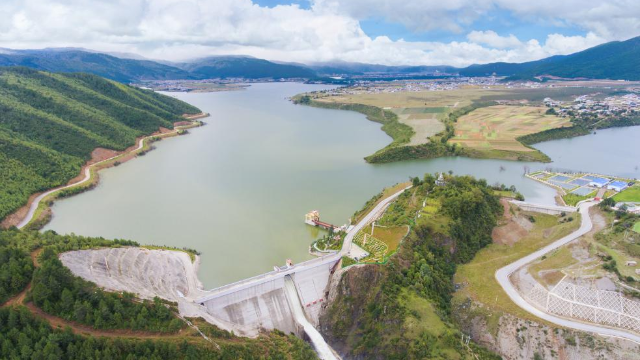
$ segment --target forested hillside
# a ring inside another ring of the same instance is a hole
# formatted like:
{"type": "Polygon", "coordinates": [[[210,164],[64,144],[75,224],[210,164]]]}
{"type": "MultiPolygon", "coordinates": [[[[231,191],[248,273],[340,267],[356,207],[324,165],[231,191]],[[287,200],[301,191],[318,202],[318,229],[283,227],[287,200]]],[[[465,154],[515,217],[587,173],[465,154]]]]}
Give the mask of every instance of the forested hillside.
{"type": "Polygon", "coordinates": [[[100,247],[138,246],[135,242],[124,240],[109,240],[71,235],[58,235],[53,232],[22,231],[14,230],[0,230],[0,359],[248,359],[290,359],[311,360],[317,358],[311,347],[301,339],[275,331],[261,334],[257,339],[241,338],[207,323],[201,319],[189,319],[208,337],[208,341],[176,315],[176,305],[156,298],[152,301],[141,301],[132,294],[105,292],[93,284],[73,275],[58,259],[58,254],[67,251],[100,247]],[[6,303],[7,298],[12,298],[13,303],[6,303]],[[24,297],[15,295],[25,291],[24,297]],[[78,326],[83,328],[79,335],[78,326]],[[57,329],[59,323],[65,324],[57,329]]]}
{"type": "Polygon", "coordinates": [[[446,186],[435,186],[435,176],[428,174],[422,180],[415,178],[413,187],[406,191],[391,205],[378,223],[388,226],[408,225],[413,228],[386,265],[367,265],[351,268],[340,278],[326,311],[321,317],[321,329],[333,347],[357,359],[496,359],[500,358],[471,342],[468,347],[460,341],[461,333],[451,322],[451,297],[454,290],[453,277],[457,264],[468,262],[482,248],[492,242],[491,233],[501,209],[498,199],[485,181],[466,177],[445,176],[446,186]]]}
{"type": "Polygon", "coordinates": [[[170,97],[103,79],[94,75],[77,73],[65,74],[55,74],[17,67],[0,68],[0,220],[26,203],[30,194],[64,184],[79,174],[82,164],[89,159],[92,151],[98,147],[116,150],[123,150],[135,144],[136,137],[152,133],[161,127],[173,128],[173,123],[182,119],[181,115],[200,113],[199,109],[170,97]]]}

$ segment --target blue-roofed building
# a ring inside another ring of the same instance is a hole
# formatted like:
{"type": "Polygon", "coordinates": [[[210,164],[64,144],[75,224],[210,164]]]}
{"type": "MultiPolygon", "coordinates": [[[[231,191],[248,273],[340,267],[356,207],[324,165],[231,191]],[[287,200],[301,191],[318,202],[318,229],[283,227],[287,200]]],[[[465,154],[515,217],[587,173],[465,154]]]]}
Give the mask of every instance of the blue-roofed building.
{"type": "Polygon", "coordinates": [[[616,191],[619,192],[625,189],[629,186],[627,182],[619,181],[612,181],[608,186],[608,188],[616,191]]]}
{"type": "Polygon", "coordinates": [[[607,185],[610,181],[610,180],[606,178],[592,177],[591,181],[589,184],[589,186],[598,187],[596,188],[601,188],[607,185]]]}

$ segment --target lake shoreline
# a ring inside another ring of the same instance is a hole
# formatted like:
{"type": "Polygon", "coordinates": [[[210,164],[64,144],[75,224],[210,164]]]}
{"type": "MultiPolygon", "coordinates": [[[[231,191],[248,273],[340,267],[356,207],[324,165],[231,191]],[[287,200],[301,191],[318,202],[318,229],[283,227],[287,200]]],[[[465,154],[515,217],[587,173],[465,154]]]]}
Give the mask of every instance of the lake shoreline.
{"type": "MultiPolygon", "coordinates": [[[[531,146],[536,143],[521,143],[532,151],[509,151],[495,149],[489,152],[485,152],[458,146],[450,147],[448,142],[443,144],[439,141],[431,141],[417,145],[409,145],[409,138],[407,138],[407,130],[403,129],[408,126],[399,122],[396,117],[388,117],[391,112],[377,106],[354,103],[324,102],[313,100],[303,101],[304,94],[299,94],[291,98],[294,104],[305,105],[313,107],[340,110],[354,111],[365,115],[366,119],[383,125],[382,130],[392,138],[392,142],[364,159],[370,164],[383,163],[389,163],[410,160],[426,160],[451,156],[458,157],[466,157],[472,159],[482,159],[503,160],[521,162],[530,162],[551,163],[552,159],[541,151],[531,146]]],[[[442,122],[446,125],[456,122],[458,117],[465,115],[479,108],[490,105],[483,103],[460,109],[460,114],[449,114],[449,120],[442,122]],[[450,119],[454,115],[456,119],[450,119]]],[[[409,130],[413,135],[413,129],[409,130]]]]}
{"type": "MultiPolygon", "coordinates": [[[[204,125],[198,119],[209,117],[209,113],[203,112],[198,114],[182,116],[191,124],[184,124],[175,126],[173,130],[162,128],[151,134],[136,138],[135,144],[122,151],[101,148],[97,148],[92,151],[92,158],[81,167],[79,174],[63,185],[30,195],[27,203],[17,210],[3,219],[0,223],[0,228],[9,228],[13,226],[35,230],[39,230],[49,222],[52,216],[51,206],[56,199],[69,197],[93,189],[99,182],[98,171],[117,166],[153,149],[151,145],[154,141],[148,142],[154,138],[163,139],[181,135],[183,131],[204,125]],[[31,217],[27,223],[20,227],[27,217],[31,217]],[[37,208],[32,210],[35,201],[39,202],[37,208]],[[65,195],[60,193],[64,191],[74,191],[65,195]]],[[[175,122],[180,124],[183,122],[175,122]]]]}
{"type": "MultiPolygon", "coordinates": [[[[369,121],[360,113],[293,105],[288,99],[297,94],[329,87],[295,83],[278,84],[254,84],[246,91],[173,94],[177,98],[214,115],[216,121],[206,121],[208,125],[192,133],[188,141],[171,141],[157,148],[157,152],[143,159],[135,166],[129,165],[101,174],[100,185],[91,192],[56,202],[53,208],[54,217],[42,230],[109,238],[134,239],[140,243],[197,249],[206,260],[201,263],[199,275],[208,289],[267,271],[289,259],[297,263],[311,258],[308,245],[323,235],[303,222],[303,215],[314,209],[319,211],[322,221],[341,225],[374,194],[386,187],[426,173],[452,173],[486,179],[489,184],[501,183],[516,187],[530,202],[553,205],[556,190],[522,176],[527,172],[546,169],[548,164],[455,157],[397,162],[388,164],[367,164],[362,158],[391,143],[391,139],[380,128],[380,124],[369,121]],[[256,186],[246,186],[248,181],[256,186]]],[[[608,132],[603,131],[596,136],[585,137],[583,142],[567,151],[566,141],[561,140],[547,153],[555,160],[551,167],[597,170],[603,165],[589,160],[584,166],[574,160],[562,161],[569,155],[592,158],[587,150],[593,148],[604,155],[610,147],[598,145],[608,132]]],[[[622,175],[632,165],[620,158],[625,165],[621,170],[602,168],[603,172],[622,175]]]]}

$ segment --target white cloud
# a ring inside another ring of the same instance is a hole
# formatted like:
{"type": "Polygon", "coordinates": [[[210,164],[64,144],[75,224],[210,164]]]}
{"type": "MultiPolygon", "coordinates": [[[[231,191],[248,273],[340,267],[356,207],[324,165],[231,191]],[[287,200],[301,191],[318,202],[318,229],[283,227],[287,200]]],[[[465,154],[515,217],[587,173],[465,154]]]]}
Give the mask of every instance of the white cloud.
{"type": "Polygon", "coordinates": [[[577,5],[577,0],[568,0],[579,15],[557,16],[570,6],[558,1],[540,0],[517,9],[515,0],[454,0],[450,1],[420,0],[393,1],[389,0],[316,0],[310,9],[303,9],[296,5],[269,8],[257,6],[249,0],[91,0],[1,0],[0,6],[0,41],[0,47],[29,48],[64,46],[77,46],[100,50],[138,53],[151,58],[178,60],[219,54],[243,54],[280,61],[309,62],[338,60],[400,65],[437,65],[446,64],[458,66],[496,61],[529,61],[552,55],[574,52],[603,42],[631,27],[638,27],[638,6],[630,4],[628,13],[621,16],[618,4],[594,4],[593,8],[611,16],[618,14],[619,23],[615,26],[595,14],[585,5],[577,5]],[[498,34],[493,31],[472,31],[467,36],[467,41],[443,43],[439,42],[394,41],[384,36],[371,38],[361,29],[359,20],[372,16],[385,16],[391,21],[399,22],[414,30],[444,29],[455,32],[461,31],[475,20],[497,8],[509,9],[520,16],[538,17],[565,22],[581,21],[582,26],[593,30],[582,36],[549,35],[543,44],[535,40],[519,39],[510,34],[498,34]],[[559,10],[553,11],[554,3],[559,10]]]}
{"type": "Polygon", "coordinates": [[[471,42],[479,44],[484,44],[490,47],[495,48],[512,48],[517,47],[522,45],[519,39],[512,34],[508,36],[501,36],[491,30],[486,31],[472,31],[467,35],[467,39],[471,42]]]}

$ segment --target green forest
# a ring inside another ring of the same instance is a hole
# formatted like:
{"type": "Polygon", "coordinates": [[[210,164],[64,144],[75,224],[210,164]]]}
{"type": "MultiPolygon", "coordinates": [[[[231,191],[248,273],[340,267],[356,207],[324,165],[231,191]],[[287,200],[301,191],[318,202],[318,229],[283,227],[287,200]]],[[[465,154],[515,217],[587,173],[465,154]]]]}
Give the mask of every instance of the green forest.
{"type": "Polygon", "coordinates": [[[461,334],[451,322],[451,299],[454,289],[453,278],[457,264],[468,262],[482,248],[492,242],[491,233],[503,208],[493,190],[485,181],[466,176],[445,176],[446,186],[435,186],[435,176],[428,174],[422,179],[415,179],[413,187],[402,194],[379,221],[388,225],[410,225],[412,230],[386,265],[371,265],[350,269],[340,281],[336,298],[320,322],[325,334],[337,347],[354,356],[370,359],[468,359],[498,359],[499,357],[471,342],[467,348],[460,342],[461,334]],[[414,324],[422,324],[423,329],[407,331],[420,326],[414,324]],[[431,322],[423,319],[430,314],[431,322]]]}
{"type": "Polygon", "coordinates": [[[199,109],[173,98],[150,91],[136,88],[88,74],[75,73],[67,74],[55,74],[19,67],[2,67],[0,71],[0,185],[0,220],[26,203],[31,194],[64,184],[79,174],[82,164],[90,159],[92,151],[98,147],[116,150],[123,150],[135,144],[136,137],[152,133],[161,127],[172,128],[174,122],[182,120],[181,115],[200,113],[199,109]]]}
{"type": "Polygon", "coordinates": [[[200,320],[191,319],[210,340],[205,340],[176,315],[175,305],[156,298],[152,301],[141,301],[132,294],[105,292],[93,284],[73,275],[58,259],[57,255],[61,252],[101,247],[139,246],[136,242],[125,240],[110,240],[72,235],[59,235],[53,232],[22,231],[11,229],[0,231],[0,305],[0,358],[5,359],[286,359],[317,359],[315,353],[308,344],[293,335],[286,335],[277,331],[262,334],[256,339],[241,338],[200,320]],[[77,324],[81,324],[93,329],[109,331],[139,332],[129,336],[97,337],[76,335],[71,328],[55,329],[37,314],[34,309],[77,324]],[[26,289],[30,282],[31,288],[26,293],[24,304],[7,305],[6,301],[26,289]],[[152,340],[137,339],[138,334],[154,335],[152,340]],[[37,267],[31,259],[32,254],[36,258],[37,267]]]}
{"type": "Polygon", "coordinates": [[[112,360],[121,359],[126,360],[141,359],[154,360],[177,359],[210,360],[261,359],[287,359],[306,360],[317,359],[312,349],[301,339],[275,331],[264,335],[257,339],[244,339],[233,337],[215,341],[219,348],[213,344],[197,338],[145,340],[126,338],[115,338],[82,336],[75,334],[68,328],[64,330],[54,329],[46,322],[33,316],[25,307],[19,308],[0,308],[0,358],[7,359],[83,360],[87,359],[102,360],[112,360]]]}

